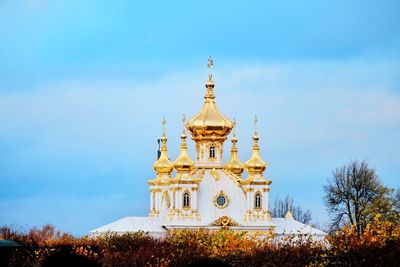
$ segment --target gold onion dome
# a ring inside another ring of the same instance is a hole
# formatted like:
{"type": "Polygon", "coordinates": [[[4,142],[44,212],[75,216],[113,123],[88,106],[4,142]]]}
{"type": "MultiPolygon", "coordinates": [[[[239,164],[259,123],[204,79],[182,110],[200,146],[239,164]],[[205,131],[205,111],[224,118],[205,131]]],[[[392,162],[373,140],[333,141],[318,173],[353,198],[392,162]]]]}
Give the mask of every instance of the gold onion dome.
{"type": "Polygon", "coordinates": [[[210,57],[208,65],[210,70],[209,78],[205,85],[207,90],[203,107],[201,111],[196,115],[190,119],[186,125],[187,129],[191,132],[193,140],[213,138],[214,139],[221,139],[225,140],[227,136],[231,131],[233,127],[233,123],[227,118],[219,112],[216,106],[215,100],[214,89],[215,84],[212,80],[211,68],[214,63],[210,57]]]}
{"type": "MultiPolygon", "coordinates": [[[[265,171],[266,167],[266,163],[262,160],[260,155],[259,152],[259,147],[258,143],[259,139],[257,131],[256,132],[256,128],[253,137],[253,148],[251,158],[245,163],[245,167],[249,173],[250,176],[259,175],[260,175],[265,171]]],[[[256,126],[257,121],[257,117],[255,117],[254,122],[256,126]]]]}
{"type": "MultiPolygon", "coordinates": [[[[226,169],[239,176],[240,176],[244,169],[244,165],[243,164],[238,158],[238,153],[237,155],[238,150],[236,146],[237,140],[235,133],[233,133],[233,136],[231,140],[232,143],[231,154],[230,158],[227,164],[225,165],[226,169]]],[[[236,124],[234,120],[234,127],[235,125],[236,124]]]]}
{"type": "Polygon", "coordinates": [[[161,139],[161,152],[160,156],[157,161],[153,164],[153,167],[157,175],[164,175],[162,174],[168,175],[172,172],[174,167],[173,163],[169,160],[167,148],[166,142],[167,144],[167,139],[165,135],[165,127],[166,121],[164,117],[163,119],[163,135],[161,139]]]}
{"type": "MultiPolygon", "coordinates": [[[[179,173],[192,171],[194,167],[194,163],[191,159],[188,154],[188,147],[186,143],[186,138],[187,138],[186,134],[184,130],[181,136],[181,141],[180,154],[176,161],[174,163],[174,167],[177,171],[179,173]]],[[[185,125],[185,117],[183,117],[183,122],[185,125]]]]}

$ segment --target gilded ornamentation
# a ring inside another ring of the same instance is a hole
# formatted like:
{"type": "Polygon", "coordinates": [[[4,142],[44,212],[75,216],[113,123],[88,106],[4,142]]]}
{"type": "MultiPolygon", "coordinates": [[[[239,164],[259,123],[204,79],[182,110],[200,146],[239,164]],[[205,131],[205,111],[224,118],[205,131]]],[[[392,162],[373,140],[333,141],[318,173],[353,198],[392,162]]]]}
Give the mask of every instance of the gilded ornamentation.
{"type": "Polygon", "coordinates": [[[215,194],[213,201],[215,206],[221,209],[222,209],[228,206],[229,202],[229,197],[221,190],[216,196],[215,194]]]}
{"type": "Polygon", "coordinates": [[[196,141],[203,140],[211,140],[212,137],[215,140],[222,141],[226,140],[227,135],[229,134],[233,126],[231,121],[219,112],[216,106],[215,100],[214,89],[215,85],[212,79],[211,66],[212,68],[213,64],[209,64],[210,71],[208,80],[205,85],[207,89],[204,104],[202,110],[196,115],[190,119],[186,125],[187,128],[192,135],[192,139],[196,141]]]}
{"type": "Polygon", "coordinates": [[[256,116],[255,115],[254,122],[254,129],[255,127],[253,138],[253,149],[251,157],[245,164],[245,166],[248,172],[249,172],[249,176],[248,180],[250,181],[251,180],[255,177],[261,177],[262,174],[266,168],[266,163],[262,160],[260,155],[259,154],[259,147],[258,143],[259,139],[256,126],[258,121],[256,116]]]}
{"type": "Polygon", "coordinates": [[[167,191],[164,191],[162,197],[162,201],[161,203],[165,202],[166,208],[169,209],[171,205],[171,201],[169,195],[167,191]]]}
{"type": "Polygon", "coordinates": [[[211,226],[221,226],[223,228],[228,228],[232,226],[240,226],[240,224],[235,221],[231,218],[227,216],[223,216],[219,218],[212,223],[211,222],[211,226]]]}
{"type": "Polygon", "coordinates": [[[232,143],[231,154],[230,158],[228,162],[225,166],[226,169],[230,171],[236,175],[240,177],[244,169],[244,167],[243,163],[239,160],[238,155],[238,150],[236,146],[237,140],[235,132],[236,123],[235,119],[234,121],[233,136],[231,141],[232,143]]]}
{"type": "Polygon", "coordinates": [[[173,170],[173,164],[169,159],[168,153],[167,150],[167,139],[165,133],[165,129],[166,121],[164,116],[162,121],[163,127],[163,134],[161,138],[162,145],[161,146],[161,152],[160,156],[156,162],[154,163],[153,167],[159,177],[160,176],[165,175],[170,176],[170,174],[173,170]]]}
{"type": "Polygon", "coordinates": [[[181,145],[180,154],[176,161],[174,163],[174,168],[177,170],[178,174],[185,173],[190,173],[194,168],[194,164],[192,160],[190,158],[188,154],[186,140],[187,137],[184,131],[181,136],[181,145]]]}
{"type": "Polygon", "coordinates": [[[214,167],[210,172],[210,174],[214,177],[215,181],[219,181],[220,180],[220,176],[218,172],[214,167]]]}

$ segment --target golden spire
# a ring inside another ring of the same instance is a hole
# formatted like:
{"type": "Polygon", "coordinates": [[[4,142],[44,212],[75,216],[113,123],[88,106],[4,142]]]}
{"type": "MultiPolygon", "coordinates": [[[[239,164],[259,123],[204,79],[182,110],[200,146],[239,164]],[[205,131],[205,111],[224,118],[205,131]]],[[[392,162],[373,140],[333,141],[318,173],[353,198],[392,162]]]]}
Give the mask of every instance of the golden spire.
{"type": "Polygon", "coordinates": [[[257,131],[257,124],[258,120],[256,115],[254,118],[254,126],[253,145],[253,149],[251,157],[245,164],[246,169],[249,173],[249,178],[254,178],[254,176],[261,177],[262,173],[264,172],[266,168],[266,164],[261,158],[259,154],[259,147],[258,143],[259,139],[257,131]]]}
{"type": "Polygon", "coordinates": [[[158,175],[164,175],[162,174],[170,175],[170,174],[173,170],[173,163],[169,160],[166,142],[167,144],[167,139],[165,133],[165,129],[166,121],[164,116],[162,121],[163,127],[163,134],[161,138],[162,145],[161,146],[161,152],[160,156],[157,161],[153,164],[153,167],[157,174],[158,175]]]}
{"type": "Polygon", "coordinates": [[[176,161],[174,163],[174,167],[177,171],[179,173],[192,171],[194,167],[194,163],[193,162],[190,158],[188,154],[186,140],[187,136],[186,135],[185,129],[186,119],[184,114],[182,119],[183,125],[183,132],[181,136],[181,143],[180,154],[176,161]]]}
{"type": "Polygon", "coordinates": [[[212,79],[212,70],[213,64],[214,66],[213,60],[210,55],[208,60],[208,64],[207,65],[209,69],[208,79],[205,85],[207,89],[206,98],[214,99],[215,97],[213,89],[215,86],[215,85],[212,79]]]}
{"type": "Polygon", "coordinates": [[[213,138],[213,140],[218,139],[226,140],[227,135],[229,134],[233,126],[231,121],[219,112],[217,109],[215,101],[214,88],[215,85],[212,79],[212,68],[214,64],[213,59],[209,57],[207,65],[209,69],[208,79],[205,85],[207,90],[203,107],[201,111],[196,115],[189,120],[187,124],[187,128],[192,135],[193,140],[206,139],[213,138]]]}
{"type": "Polygon", "coordinates": [[[242,162],[238,159],[238,153],[237,155],[238,150],[236,146],[237,140],[235,131],[236,125],[236,121],[234,118],[233,125],[233,136],[231,140],[232,144],[231,153],[230,159],[229,160],[225,167],[226,169],[239,176],[240,178],[242,171],[243,173],[244,166],[242,162]]]}

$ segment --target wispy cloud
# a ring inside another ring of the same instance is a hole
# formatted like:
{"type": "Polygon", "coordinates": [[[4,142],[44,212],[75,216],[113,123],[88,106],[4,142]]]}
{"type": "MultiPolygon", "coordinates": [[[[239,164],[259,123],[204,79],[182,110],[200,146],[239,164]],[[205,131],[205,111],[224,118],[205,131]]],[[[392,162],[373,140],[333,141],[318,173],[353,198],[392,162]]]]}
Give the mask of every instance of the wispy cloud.
{"type": "MultiPolygon", "coordinates": [[[[105,203],[95,202],[86,206],[84,200],[73,210],[74,201],[69,203],[67,198],[59,209],[53,198],[63,203],[57,196],[58,192],[90,201],[98,193],[106,198],[121,194],[125,196],[113,200],[114,206],[122,207],[117,211],[110,207],[108,213],[113,214],[129,213],[131,204],[142,203],[139,212],[144,215],[147,211],[146,180],[154,175],[151,167],[155,157],[156,143],[161,131],[160,120],[164,114],[168,121],[167,129],[171,159],[177,157],[182,113],[189,117],[200,110],[204,93],[205,69],[186,69],[138,82],[137,78],[63,81],[45,85],[29,91],[5,92],[0,93],[0,176],[3,182],[0,193],[13,201],[13,207],[8,208],[3,197],[0,215],[4,223],[26,220],[21,214],[28,213],[31,198],[48,196],[47,210],[53,213],[78,212],[100,222],[96,211],[105,203]],[[32,190],[22,189],[21,183],[27,183],[32,190]],[[18,194],[22,190],[27,198],[18,194]]],[[[292,194],[298,204],[311,207],[318,220],[323,221],[322,185],[332,169],[350,159],[367,158],[381,175],[384,182],[392,186],[398,185],[395,174],[399,172],[400,160],[400,80],[400,65],[392,62],[365,62],[361,60],[341,62],[304,62],[281,64],[237,64],[218,66],[215,71],[217,103],[221,112],[238,121],[239,151],[240,158],[244,161],[250,156],[252,124],[253,114],[258,114],[262,152],[263,158],[271,164],[265,174],[273,179],[271,201],[278,195],[292,194]]],[[[93,223],[76,229],[73,224],[82,224],[78,215],[66,228],[81,233],[91,228],[93,223]]],[[[39,216],[31,221],[39,223],[51,218],[39,216]]],[[[55,216],[53,223],[61,224],[62,216],[55,216]]],[[[230,151],[227,143],[225,151],[230,151]]]]}

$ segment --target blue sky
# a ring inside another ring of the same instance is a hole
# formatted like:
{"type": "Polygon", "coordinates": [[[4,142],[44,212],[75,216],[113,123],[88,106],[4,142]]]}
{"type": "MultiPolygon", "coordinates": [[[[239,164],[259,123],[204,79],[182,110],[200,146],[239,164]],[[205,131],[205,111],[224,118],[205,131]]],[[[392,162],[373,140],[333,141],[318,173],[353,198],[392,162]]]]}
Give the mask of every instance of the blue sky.
{"type": "Polygon", "coordinates": [[[189,118],[201,109],[207,72],[206,63],[210,53],[214,58],[217,102],[221,113],[238,120],[239,155],[243,162],[250,156],[253,115],[258,113],[261,154],[269,165],[265,175],[273,180],[270,201],[290,194],[297,204],[312,211],[314,221],[322,225],[329,220],[322,201],[322,188],[333,169],[353,159],[366,159],[377,171],[384,183],[391,187],[400,187],[400,26],[400,3],[396,1],[233,1],[202,1],[194,4],[184,1],[12,1],[2,0],[0,7],[0,224],[29,227],[52,223],[61,229],[79,235],[124,216],[148,214],[149,197],[146,181],[154,176],[152,168],[156,153],[156,140],[161,134],[161,117],[166,115],[170,157],[177,158],[182,112],[189,118]]]}

